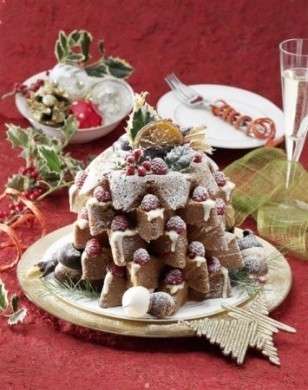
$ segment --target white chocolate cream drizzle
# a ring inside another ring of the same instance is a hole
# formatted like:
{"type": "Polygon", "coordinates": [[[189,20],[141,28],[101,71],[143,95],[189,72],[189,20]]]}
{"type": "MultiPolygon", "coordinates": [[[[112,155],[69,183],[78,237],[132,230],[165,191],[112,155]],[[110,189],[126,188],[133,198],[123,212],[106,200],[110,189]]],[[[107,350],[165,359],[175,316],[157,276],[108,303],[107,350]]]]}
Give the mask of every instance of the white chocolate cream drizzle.
{"type": "Polygon", "coordinates": [[[224,267],[222,265],[221,270],[222,272],[224,277],[224,281],[222,295],[223,298],[227,298],[228,296],[229,281],[229,277],[228,270],[224,267]]]}
{"type": "Polygon", "coordinates": [[[111,282],[112,282],[113,276],[111,272],[109,271],[108,271],[105,277],[103,286],[102,293],[104,295],[108,294],[111,282]]]}
{"type": "Polygon", "coordinates": [[[175,285],[171,285],[169,284],[166,286],[168,290],[169,290],[171,295],[174,295],[175,294],[180,290],[184,288],[184,282],[180,283],[182,284],[175,285]]]}
{"type": "Polygon", "coordinates": [[[171,252],[175,252],[175,251],[177,240],[179,236],[179,235],[176,231],[172,230],[170,231],[168,231],[165,233],[169,238],[171,242],[171,252]]]}
{"type": "Polygon", "coordinates": [[[192,259],[190,260],[197,263],[197,267],[199,267],[204,263],[206,262],[205,258],[201,256],[196,256],[192,259]]]}
{"type": "Polygon", "coordinates": [[[123,249],[123,238],[126,237],[131,237],[139,233],[135,230],[128,229],[124,231],[113,231],[110,236],[110,243],[113,259],[116,259],[116,264],[119,265],[124,265],[125,261],[123,249]]]}
{"type": "Polygon", "coordinates": [[[147,213],[147,220],[150,222],[155,219],[158,218],[164,219],[164,209],[162,208],[156,208],[158,209],[151,210],[148,212],[147,213]]]}
{"type": "Polygon", "coordinates": [[[208,199],[202,202],[202,203],[204,211],[204,221],[207,221],[209,219],[211,210],[216,207],[216,203],[215,201],[211,199],[208,199]]]}
{"type": "Polygon", "coordinates": [[[225,185],[222,188],[222,190],[225,194],[227,203],[229,200],[230,202],[231,194],[232,192],[235,187],[235,184],[233,182],[229,181],[227,181],[225,185]]]}
{"type": "Polygon", "coordinates": [[[84,230],[88,228],[89,226],[89,224],[87,220],[85,219],[78,219],[77,222],[77,227],[78,225],[79,229],[84,230]]]}

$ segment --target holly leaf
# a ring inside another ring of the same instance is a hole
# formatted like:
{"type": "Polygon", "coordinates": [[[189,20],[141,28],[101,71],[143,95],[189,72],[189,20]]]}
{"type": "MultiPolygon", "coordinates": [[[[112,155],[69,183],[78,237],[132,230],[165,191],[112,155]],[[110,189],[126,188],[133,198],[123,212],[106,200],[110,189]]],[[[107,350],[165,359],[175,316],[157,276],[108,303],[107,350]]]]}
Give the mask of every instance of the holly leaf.
{"type": "Polygon", "coordinates": [[[8,293],[5,287],[5,286],[4,282],[0,279],[0,312],[6,310],[7,308],[9,303],[8,298],[8,293]]]}
{"type": "Polygon", "coordinates": [[[98,49],[101,55],[104,56],[105,52],[105,44],[103,39],[101,39],[98,44],[98,49]]]}
{"type": "Polygon", "coordinates": [[[77,123],[76,119],[72,116],[69,116],[66,120],[61,130],[64,138],[62,147],[65,147],[69,142],[72,137],[73,137],[77,130],[77,123]]]}
{"type": "Polygon", "coordinates": [[[105,76],[108,72],[106,64],[102,61],[101,62],[85,67],[85,70],[89,76],[96,77],[101,77],[105,76]]]}
{"type": "Polygon", "coordinates": [[[133,113],[132,124],[130,130],[130,134],[133,141],[139,131],[139,130],[154,119],[151,115],[149,111],[145,110],[142,108],[133,113]]]}
{"type": "Polygon", "coordinates": [[[20,192],[22,192],[29,188],[30,184],[30,178],[27,176],[26,176],[19,174],[14,174],[9,178],[7,182],[6,187],[14,189],[20,192]]]}
{"type": "Polygon", "coordinates": [[[70,45],[75,44],[78,42],[79,42],[81,35],[79,31],[77,30],[73,30],[69,35],[69,39],[68,37],[69,43],[70,45]]]}
{"type": "Polygon", "coordinates": [[[68,39],[66,35],[63,31],[60,31],[59,34],[59,41],[61,45],[64,52],[67,52],[68,48],[68,39]]]}
{"type": "Polygon", "coordinates": [[[8,325],[13,326],[23,322],[27,314],[27,309],[23,307],[21,308],[12,314],[10,316],[8,320],[8,325]]]}
{"type": "Polygon", "coordinates": [[[13,313],[17,312],[19,308],[19,297],[15,294],[11,296],[10,303],[13,313]]]}
{"type": "Polygon", "coordinates": [[[123,59],[120,58],[108,57],[105,61],[108,71],[108,73],[117,78],[128,78],[133,72],[133,67],[127,62],[123,59]]]}
{"type": "Polygon", "coordinates": [[[88,61],[89,57],[89,52],[92,40],[93,40],[92,36],[89,32],[85,31],[83,31],[80,44],[81,46],[82,53],[84,57],[84,62],[88,61]]]}
{"type": "Polygon", "coordinates": [[[27,148],[29,144],[29,139],[28,135],[25,130],[20,127],[13,124],[8,124],[6,125],[7,129],[7,137],[8,139],[11,143],[13,147],[18,147],[27,148]]]}
{"type": "Polygon", "coordinates": [[[85,56],[81,53],[73,53],[73,52],[69,54],[66,57],[65,61],[69,63],[73,63],[78,62],[76,63],[84,62],[85,60],[85,56]]]}
{"type": "Polygon", "coordinates": [[[61,171],[61,161],[58,155],[54,149],[54,148],[47,146],[40,145],[39,147],[38,145],[38,152],[42,160],[43,165],[47,165],[46,166],[50,172],[60,173],[61,171]]]}

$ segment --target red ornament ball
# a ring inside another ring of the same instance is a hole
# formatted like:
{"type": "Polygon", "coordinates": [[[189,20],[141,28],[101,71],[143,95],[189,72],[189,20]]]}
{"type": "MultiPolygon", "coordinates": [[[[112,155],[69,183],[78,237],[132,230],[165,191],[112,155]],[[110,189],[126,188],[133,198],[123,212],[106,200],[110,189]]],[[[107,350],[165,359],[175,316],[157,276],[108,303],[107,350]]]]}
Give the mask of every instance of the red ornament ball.
{"type": "Polygon", "coordinates": [[[83,129],[101,126],[103,124],[103,120],[102,116],[98,111],[95,105],[91,101],[87,100],[75,100],[71,105],[70,110],[77,120],[79,129],[83,129]]]}

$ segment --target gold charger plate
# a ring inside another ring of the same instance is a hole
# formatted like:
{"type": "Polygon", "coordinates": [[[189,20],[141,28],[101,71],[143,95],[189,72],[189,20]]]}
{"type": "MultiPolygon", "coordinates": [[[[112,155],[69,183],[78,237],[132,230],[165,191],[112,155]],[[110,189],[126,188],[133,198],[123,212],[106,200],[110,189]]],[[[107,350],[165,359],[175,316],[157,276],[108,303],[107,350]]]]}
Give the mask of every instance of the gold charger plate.
{"type": "MultiPolygon", "coordinates": [[[[178,319],[167,323],[155,320],[146,322],[115,318],[84,310],[64,300],[59,296],[52,293],[48,290],[42,279],[34,275],[29,272],[32,268],[43,256],[48,247],[72,231],[72,225],[68,225],[45,236],[29,247],[22,257],[17,268],[17,274],[19,282],[27,298],[39,307],[51,314],[59,318],[80,326],[96,330],[112,333],[130,336],[145,337],[181,337],[194,336],[195,334],[192,329],[183,323],[178,323],[178,319]]],[[[263,239],[259,238],[268,253],[274,260],[269,263],[269,270],[268,279],[265,284],[264,293],[269,310],[271,311],[280,305],[289,293],[292,283],[292,275],[290,267],[284,256],[272,245],[263,239]]],[[[211,316],[211,318],[225,317],[226,312],[222,312],[211,316]]],[[[241,305],[244,308],[250,302],[252,298],[241,305]]],[[[241,229],[237,229],[239,233],[241,229]]]]}

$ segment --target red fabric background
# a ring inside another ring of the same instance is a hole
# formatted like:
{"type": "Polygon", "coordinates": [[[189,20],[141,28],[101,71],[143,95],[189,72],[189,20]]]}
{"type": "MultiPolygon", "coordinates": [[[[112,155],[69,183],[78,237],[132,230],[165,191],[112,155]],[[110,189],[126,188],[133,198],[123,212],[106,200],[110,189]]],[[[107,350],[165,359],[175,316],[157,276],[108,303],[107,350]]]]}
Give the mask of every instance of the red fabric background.
{"type": "MultiPolygon", "coordinates": [[[[21,81],[32,74],[50,67],[54,64],[53,46],[59,29],[87,28],[96,37],[104,36],[108,52],[122,56],[134,64],[136,71],[130,82],[136,91],[147,90],[151,92],[151,102],[155,104],[159,96],[167,90],[162,78],[170,71],[175,71],[189,83],[210,82],[237,86],[258,92],[280,105],[280,82],[277,44],[283,39],[300,36],[308,36],[308,3],[304,0],[206,0],[185,1],[165,0],[137,1],[93,0],[89,1],[55,0],[48,1],[30,0],[2,0],[0,6],[0,94],[8,91],[14,81],[21,81]]],[[[158,340],[147,340],[119,337],[91,332],[62,322],[40,311],[24,299],[30,314],[27,324],[15,330],[7,327],[4,321],[0,319],[0,389],[13,389],[166,389],[308,389],[307,368],[308,340],[305,336],[307,331],[308,265],[293,257],[289,257],[294,276],[294,288],[283,305],[273,313],[274,317],[298,328],[297,335],[280,334],[275,338],[281,354],[282,368],[274,367],[257,354],[250,353],[245,366],[240,368],[220,355],[218,348],[209,346],[205,341],[196,339],[158,340]]],[[[1,168],[0,173],[0,186],[5,183],[8,175],[16,171],[21,163],[15,150],[11,150],[5,139],[3,122],[11,120],[17,123],[25,124],[16,111],[12,100],[0,103],[1,124],[0,141],[1,168]]],[[[74,221],[74,217],[68,210],[66,193],[46,200],[43,207],[48,223],[48,232],[74,221]]],[[[92,144],[70,148],[74,156],[81,157],[101,151],[119,136],[122,130],[121,126],[114,133],[92,144]]],[[[223,165],[241,156],[243,152],[217,151],[214,158],[223,165]]],[[[16,280],[15,271],[2,275],[10,290],[20,292],[16,280]]],[[[303,159],[308,166],[307,147],[303,159]]],[[[25,232],[29,239],[33,238],[32,232],[25,232]]]]}

